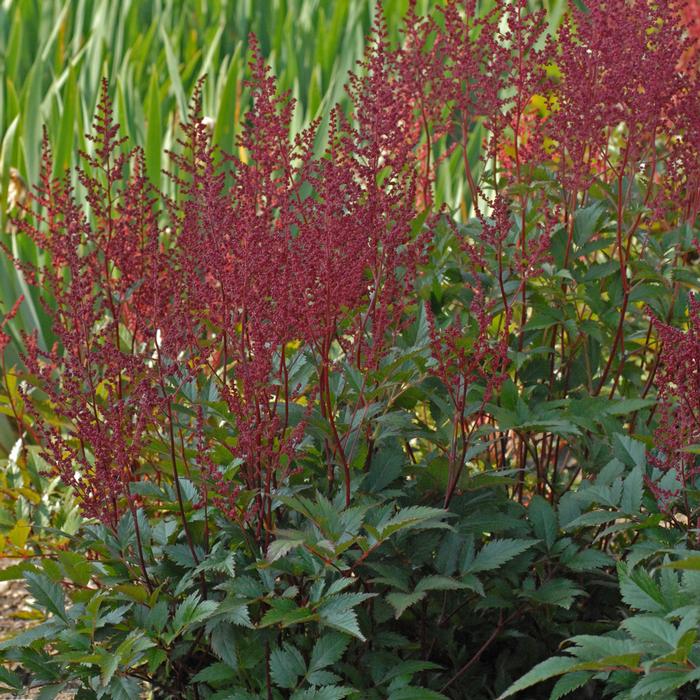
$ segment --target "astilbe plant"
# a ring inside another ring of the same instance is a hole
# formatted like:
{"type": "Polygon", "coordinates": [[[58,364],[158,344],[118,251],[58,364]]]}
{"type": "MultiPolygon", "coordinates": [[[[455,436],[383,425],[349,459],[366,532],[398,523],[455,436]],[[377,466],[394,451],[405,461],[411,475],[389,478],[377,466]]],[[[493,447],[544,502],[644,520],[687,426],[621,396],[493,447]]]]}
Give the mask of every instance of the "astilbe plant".
{"type": "Polygon", "coordinates": [[[161,459],[144,457],[145,442],[161,435],[169,446],[164,460],[178,489],[178,471],[189,468],[185,448],[194,449],[215,499],[232,518],[251,523],[257,538],[268,543],[272,528],[272,491],[292,473],[295,453],[303,433],[304,419],[290,425],[290,406],[303,397],[310,409],[317,398],[330,430],[327,447],[328,475],[333,482],[335,463],[342,465],[346,505],[350,501],[351,473],[335,418],[330,376],[336,351],[344,351],[361,370],[378,366],[392,327],[401,328],[402,304],[418,259],[411,242],[415,195],[413,145],[407,137],[396,140],[393,127],[406,105],[386,92],[386,39],[380,26],[368,54],[367,75],[352,82],[350,92],[359,112],[353,126],[338,112],[332,122],[327,153],[314,159],[315,124],[292,141],[289,135],[293,100],[275,92],[275,84],[252,38],[251,82],[252,108],[238,143],[244,158],[225,157],[226,171],[215,168],[216,151],[202,122],[198,94],[178,152],[171,154],[178,200],[166,202],[167,228],[145,174],[142,153],[125,151],[112,115],[105,82],[95,124],[94,152],[83,154],[85,165],[78,173],[87,207],[82,206],[68,180],[54,181],[49,146],[45,144],[42,183],[33,199],[39,221],[23,217],[18,227],[51,256],[52,267],[26,271],[43,293],[57,342],[52,349],[39,349],[35,337],[25,337],[27,365],[56,412],[69,422],[68,438],[59,427],[47,427],[35,416],[53,468],[78,492],[86,514],[116,525],[124,507],[134,508],[128,484],[141,479],[161,481],[161,459]],[[233,439],[212,443],[206,426],[217,419],[200,397],[204,394],[225,401],[233,439]],[[216,447],[225,449],[239,465],[240,478],[227,484],[209,454],[216,447]],[[308,347],[316,365],[316,379],[302,387],[291,383],[290,374],[308,347]],[[197,419],[185,420],[175,415],[179,405],[190,405],[197,419]]]}
{"type": "MultiPolygon", "coordinates": [[[[590,531],[584,511],[603,492],[611,509],[595,524],[645,516],[641,490],[639,446],[623,432],[657,443],[652,463],[679,475],[679,503],[696,476],[698,307],[686,290],[698,281],[687,267],[698,204],[697,72],[677,3],[592,1],[570,9],[558,30],[523,0],[495,2],[487,12],[474,0],[449,0],[425,18],[411,1],[399,46],[392,46],[380,12],[368,39],[366,55],[348,82],[349,114],[339,108],[292,136],[294,99],[281,93],[253,36],[249,69],[250,109],[242,121],[236,155],[219,153],[202,117],[200,82],[170,161],[171,200],[152,188],[142,153],[119,138],[105,80],[89,147],[75,178],[54,179],[50,148],[45,139],[41,182],[15,226],[48,256],[45,267],[18,263],[51,320],[52,344],[43,347],[36,333],[22,336],[26,373],[14,419],[39,448],[50,472],[72,487],[88,523],[90,557],[129,580],[114,595],[134,593],[140,652],[119,652],[124,674],[157,683],[172,697],[213,692],[222,683],[275,697],[307,698],[341,677],[319,674],[316,635],[327,627],[355,638],[341,674],[373,697],[410,697],[412,673],[421,673],[421,685],[460,697],[493,697],[528,661],[513,660],[513,635],[528,636],[533,662],[552,648],[551,634],[539,624],[544,613],[561,640],[577,623],[586,575],[607,592],[611,561],[630,543],[624,528],[590,531]],[[460,201],[443,201],[437,183],[458,173],[465,184],[460,201]],[[394,687],[390,668],[404,661],[414,669],[394,687]],[[450,532],[440,520],[449,509],[455,520],[450,532]],[[364,646],[363,630],[376,632],[372,648],[364,646]],[[661,403],[656,415],[650,409],[657,389],[661,403]],[[355,670],[370,665],[371,682],[355,670]],[[405,533],[422,524],[434,532],[405,533]],[[484,146],[474,159],[474,138],[484,146]]],[[[607,594],[591,613],[603,625],[620,601],[607,594]]],[[[106,625],[124,645],[125,612],[118,607],[106,625]]],[[[108,665],[91,682],[96,693],[113,692],[108,665]]],[[[322,636],[339,660],[348,639],[322,636]]],[[[3,346],[13,310],[0,325],[3,346]]]]}

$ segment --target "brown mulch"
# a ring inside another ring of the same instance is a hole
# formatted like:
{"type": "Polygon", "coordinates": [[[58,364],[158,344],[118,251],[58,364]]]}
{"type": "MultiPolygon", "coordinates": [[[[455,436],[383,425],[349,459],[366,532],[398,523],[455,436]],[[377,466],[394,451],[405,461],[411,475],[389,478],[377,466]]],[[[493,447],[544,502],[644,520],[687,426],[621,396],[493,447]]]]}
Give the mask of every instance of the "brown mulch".
{"type": "MultiPolygon", "coordinates": [[[[30,626],[30,622],[17,616],[21,612],[28,612],[32,609],[29,604],[31,600],[28,594],[23,581],[0,581],[0,639],[4,639],[30,626]]],[[[0,568],[5,568],[15,562],[5,560],[0,564],[0,568]]]]}

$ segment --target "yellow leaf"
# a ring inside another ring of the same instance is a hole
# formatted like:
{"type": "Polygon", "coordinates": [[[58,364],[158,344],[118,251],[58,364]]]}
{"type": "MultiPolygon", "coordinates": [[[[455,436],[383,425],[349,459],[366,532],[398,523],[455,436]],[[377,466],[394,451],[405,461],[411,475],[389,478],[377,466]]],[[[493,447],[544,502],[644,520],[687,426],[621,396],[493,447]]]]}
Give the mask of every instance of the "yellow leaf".
{"type": "Polygon", "coordinates": [[[24,487],[18,489],[19,493],[32,503],[35,504],[39,504],[41,501],[41,496],[31,489],[24,487]]]}
{"type": "Polygon", "coordinates": [[[131,599],[141,603],[146,603],[148,599],[148,592],[144,587],[133,584],[123,584],[115,586],[114,590],[125,595],[131,599]]]}
{"type": "Polygon", "coordinates": [[[29,611],[19,611],[10,615],[15,619],[30,620],[40,620],[44,619],[45,615],[41,611],[35,610],[29,611]]]}
{"type": "Polygon", "coordinates": [[[24,547],[31,530],[31,525],[26,521],[22,519],[19,519],[10,531],[7,536],[10,542],[15,546],[19,548],[24,547]]]}

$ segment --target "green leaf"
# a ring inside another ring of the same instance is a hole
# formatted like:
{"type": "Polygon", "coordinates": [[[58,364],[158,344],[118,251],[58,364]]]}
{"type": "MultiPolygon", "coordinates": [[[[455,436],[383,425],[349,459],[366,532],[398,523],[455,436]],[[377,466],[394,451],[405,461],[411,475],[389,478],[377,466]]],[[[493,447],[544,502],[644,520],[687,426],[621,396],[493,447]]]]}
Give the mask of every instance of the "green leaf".
{"type": "Polygon", "coordinates": [[[439,590],[457,590],[469,588],[467,584],[463,582],[447,576],[435,575],[430,576],[426,576],[419,581],[415,588],[416,592],[422,591],[439,590]]]}
{"type": "Polygon", "coordinates": [[[39,573],[28,571],[24,575],[28,583],[28,587],[29,591],[39,605],[48,611],[67,621],[64,592],[60,585],[50,580],[46,575],[39,573]]]}
{"type": "Polygon", "coordinates": [[[557,538],[558,527],[557,516],[549,501],[538,495],[532,498],[528,507],[528,519],[532,525],[535,536],[544,541],[548,551],[552,547],[557,538]]]}
{"type": "Polygon", "coordinates": [[[100,660],[99,665],[101,671],[100,675],[103,688],[108,685],[113,677],[118,667],[120,660],[119,656],[116,654],[105,654],[103,651],[103,655],[100,660]]]}
{"type": "Polygon", "coordinates": [[[623,483],[623,491],[620,503],[620,507],[622,511],[628,514],[638,514],[641,507],[643,495],[643,475],[640,467],[636,467],[628,474],[623,483]]]}
{"type": "Polygon", "coordinates": [[[291,616],[296,614],[299,609],[295,601],[290,599],[279,598],[267,601],[271,608],[265,613],[260,621],[259,626],[263,627],[291,620],[291,616]]]}
{"type": "Polygon", "coordinates": [[[195,569],[193,573],[196,574],[203,572],[212,571],[220,573],[227,574],[231,577],[235,576],[235,556],[233,552],[214,547],[195,569]]]}
{"type": "Polygon", "coordinates": [[[65,683],[53,684],[42,687],[39,693],[36,697],[36,700],[53,700],[67,688],[68,684],[67,682],[63,682],[65,683]]]}
{"type": "Polygon", "coordinates": [[[615,562],[608,554],[594,549],[583,549],[577,553],[570,559],[563,563],[572,571],[577,572],[588,572],[603,568],[611,565],[615,562]]]}
{"type": "Polygon", "coordinates": [[[549,700],[558,700],[568,694],[582,687],[593,677],[594,673],[589,671],[576,671],[565,675],[558,680],[555,685],[550,696],[549,700]]]}
{"type": "Polygon", "coordinates": [[[28,561],[25,560],[17,564],[14,564],[0,570],[0,581],[20,580],[24,578],[27,571],[39,572],[38,569],[28,561]]]}
{"type": "Polygon", "coordinates": [[[179,633],[186,627],[194,625],[206,619],[217,609],[218,605],[217,601],[208,600],[202,601],[199,592],[194,592],[187,597],[178,607],[173,618],[172,627],[175,634],[179,633]]]}
{"type": "Polygon", "coordinates": [[[306,670],[306,666],[302,655],[297,648],[289,643],[285,643],[282,649],[278,648],[273,650],[270,657],[270,673],[273,681],[278,687],[290,689],[295,687],[300,676],[304,675],[306,670]]]}
{"type": "Polygon", "coordinates": [[[237,674],[227,663],[217,662],[208,666],[200,671],[192,678],[192,682],[208,683],[216,685],[219,684],[229,684],[233,682],[237,679],[237,674]]]}
{"type": "Polygon", "coordinates": [[[350,641],[348,637],[344,635],[333,633],[321,635],[314,646],[309,663],[309,672],[312,673],[334,664],[341,658],[350,641]]]}
{"type": "Polygon", "coordinates": [[[408,686],[397,689],[391,692],[387,700],[447,700],[448,696],[446,696],[441,693],[418,686],[408,686]]]}
{"type": "Polygon", "coordinates": [[[597,232],[599,223],[605,211],[605,202],[601,201],[596,201],[591,205],[584,208],[579,208],[574,215],[574,229],[573,233],[574,241],[577,246],[581,247],[597,232]]]}
{"type": "Polygon", "coordinates": [[[395,619],[398,619],[402,615],[405,610],[421,600],[426,596],[426,592],[417,590],[411,593],[390,593],[385,597],[395,610],[395,619]]]}
{"type": "Polygon", "coordinates": [[[570,657],[551,657],[537,665],[513,684],[503,693],[499,696],[498,700],[502,700],[543,681],[570,671],[576,666],[576,661],[570,657]]]}
{"type": "Polygon", "coordinates": [[[67,577],[73,582],[81,586],[87,586],[93,572],[93,565],[83,555],[70,551],[58,552],[58,558],[65,570],[67,577]]]}
{"type": "Polygon", "coordinates": [[[46,622],[38,625],[5,640],[0,643],[0,651],[10,648],[24,648],[29,646],[40,639],[51,640],[56,638],[60,631],[64,630],[65,626],[62,622],[56,623],[56,618],[52,618],[46,622]]]}
{"type": "Polygon", "coordinates": [[[321,621],[328,626],[351,635],[365,642],[365,638],[361,633],[358,622],[356,613],[351,609],[335,606],[331,604],[322,606],[318,611],[321,621]]]}
{"type": "Polygon", "coordinates": [[[24,686],[24,680],[20,676],[9,669],[8,669],[0,665],[0,683],[10,688],[21,690],[24,686]]]}
{"type": "Polygon", "coordinates": [[[565,530],[573,530],[582,527],[586,527],[600,525],[620,519],[620,514],[617,512],[613,512],[598,510],[583,514],[567,524],[565,530]]]}
{"type": "Polygon", "coordinates": [[[605,414],[614,416],[621,415],[627,416],[630,414],[648,407],[655,405],[656,399],[628,398],[610,401],[605,409],[605,414]]]}
{"type": "Polygon", "coordinates": [[[627,630],[634,639],[644,642],[662,646],[672,650],[676,648],[678,635],[677,630],[673,625],[659,616],[645,615],[637,615],[639,616],[628,617],[621,623],[621,627],[627,630]]]}
{"type": "Polygon", "coordinates": [[[633,608],[648,612],[657,613],[665,611],[665,603],[659,587],[645,571],[636,570],[629,575],[625,566],[619,563],[618,568],[618,575],[620,583],[620,590],[623,601],[633,608]]]}
{"type": "Polygon", "coordinates": [[[631,699],[643,698],[653,700],[661,697],[670,691],[674,691],[686,685],[686,684],[700,679],[700,669],[695,669],[690,672],[678,669],[680,671],[653,671],[639,681],[632,689],[630,695],[631,699]]]}
{"type": "Polygon", "coordinates": [[[54,173],[55,177],[61,177],[70,166],[75,144],[73,136],[75,132],[76,122],[77,90],[77,80],[78,70],[77,66],[70,66],[67,83],[63,91],[63,102],[58,137],[54,145],[54,173]]]}
{"type": "Polygon", "coordinates": [[[419,528],[444,527],[444,523],[438,522],[446,517],[447,513],[444,509],[433,508],[424,506],[411,506],[402,509],[386,522],[377,528],[381,538],[385,539],[399,530],[410,528],[419,528]]]}
{"type": "Polygon", "coordinates": [[[534,591],[521,592],[520,595],[531,599],[546,605],[556,605],[564,608],[569,609],[577,596],[583,595],[586,593],[576,586],[569,580],[561,578],[557,578],[546,582],[534,591]]]}
{"type": "Polygon", "coordinates": [[[140,688],[138,683],[135,679],[124,676],[115,676],[110,683],[108,693],[104,696],[114,700],[131,700],[140,697],[140,688]]]}
{"type": "Polygon", "coordinates": [[[164,600],[159,600],[148,612],[145,622],[146,629],[161,632],[165,627],[169,617],[169,611],[167,602],[164,600]]]}
{"type": "Polygon", "coordinates": [[[253,628],[248,607],[245,601],[235,597],[228,597],[221,602],[218,607],[215,614],[217,617],[221,617],[228,622],[245,627],[253,628]]]}
{"type": "Polygon", "coordinates": [[[630,467],[644,467],[646,463],[646,448],[644,444],[628,436],[617,433],[614,435],[613,448],[615,456],[630,467]]]}
{"type": "Polygon", "coordinates": [[[211,648],[218,658],[234,670],[238,668],[238,662],[236,646],[236,632],[234,626],[226,622],[217,624],[211,633],[211,648]]]}
{"type": "Polygon", "coordinates": [[[291,700],[339,700],[355,693],[354,689],[346,687],[333,685],[296,692],[291,696],[291,700]]]}
{"type": "Polygon", "coordinates": [[[497,539],[489,542],[481,549],[472,562],[467,568],[465,573],[473,573],[493,570],[498,568],[512,559],[521,554],[536,544],[537,540],[511,539],[497,539]]]}
{"type": "Polygon", "coordinates": [[[283,557],[294,549],[303,545],[305,537],[302,533],[291,531],[278,531],[276,539],[268,546],[267,559],[269,562],[273,562],[283,557]]]}

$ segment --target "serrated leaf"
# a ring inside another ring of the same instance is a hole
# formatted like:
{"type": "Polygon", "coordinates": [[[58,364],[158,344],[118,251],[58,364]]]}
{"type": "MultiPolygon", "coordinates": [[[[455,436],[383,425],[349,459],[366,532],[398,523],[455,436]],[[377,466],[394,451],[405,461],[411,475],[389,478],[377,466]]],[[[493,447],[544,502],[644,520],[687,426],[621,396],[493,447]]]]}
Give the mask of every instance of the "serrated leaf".
{"type": "Polygon", "coordinates": [[[617,433],[614,435],[613,446],[615,456],[630,467],[638,467],[642,468],[646,463],[646,448],[644,444],[626,435],[617,433]]]}
{"type": "Polygon", "coordinates": [[[131,603],[129,603],[107,611],[99,616],[95,624],[96,629],[109,625],[117,625],[123,620],[125,615],[133,606],[131,603]]]}
{"type": "Polygon", "coordinates": [[[464,589],[469,587],[466,583],[447,576],[435,575],[431,575],[421,579],[416,586],[415,591],[448,590],[457,590],[464,589]]]}
{"type": "Polygon", "coordinates": [[[570,560],[566,561],[566,567],[575,572],[587,572],[597,570],[613,564],[614,560],[607,554],[598,550],[592,549],[584,549],[573,556],[570,560]]]}
{"type": "Polygon", "coordinates": [[[38,569],[28,561],[22,561],[22,562],[5,567],[7,568],[0,569],[0,581],[20,580],[24,578],[27,571],[31,571],[38,572],[38,569]]]}
{"type": "Polygon", "coordinates": [[[670,691],[674,691],[679,689],[689,683],[700,679],[700,669],[695,669],[689,672],[688,671],[679,669],[679,671],[653,671],[648,675],[640,679],[630,692],[630,697],[635,700],[642,698],[652,700],[659,698],[670,691]]]}
{"type": "Polygon", "coordinates": [[[68,687],[68,682],[63,682],[65,683],[53,684],[42,687],[39,693],[36,697],[36,700],[52,700],[60,694],[68,687]]]}
{"type": "Polygon", "coordinates": [[[556,605],[566,609],[570,608],[574,600],[578,596],[583,595],[586,593],[569,580],[561,578],[557,578],[546,582],[537,589],[533,591],[521,592],[520,595],[531,599],[546,605],[556,605]]]}
{"type": "Polygon", "coordinates": [[[633,608],[647,612],[657,613],[664,611],[665,606],[661,592],[657,585],[649,575],[642,571],[636,570],[629,575],[623,565],[618,565],[618,571],[620,591],[623,601],[633,608]]]}
{"type": "Polygon", "coordinates": [[[623,491],[620,503],[620,507],[622,511],[628,514],[637,514],[641,507],[643,495],[643,475],[640,467],[636,467],[628,474],[623,483],[623,491]]]}
{"type": "Polygon", "coordinates": [[[577,246],[582,247],[597,231],[599,222],[605,211],[605,202],[601,201],[597,201],[592,204],[584,208],[577,209],[574,215],[574,221],[573,238],[577,246]]]}
{"type": "Polygon", "coordinates": [[[235,671],[225,663],[217,662],[208,666],[200,671],[192,678],[192,682],[219,684],[230,683],[237,678],[235,671]]]}
{"type": "Polygon", "coordinates": [[[207,600],[202,601],[199,592],[194,592],[187,597],[178,607],[173,618],[172,625],[173,630],[176,634],[180,632],[186,627],[194,625],[206,619],[217,609],[218,605],[217,601],[207,600]]]}
{"type": "Polygon", "coordinates": [[[352,610],[337,610],[332,609],[328,610],[319,610],[319,617],[324,624],[330,627],[354,636],[362,641],[366,641],[360,630],[356,613],[352,610]]]}
{"type": "Polygon", "coordinates": [[[39,605],[64,620],[67,620],[66,614],[64,593],[60,585],[50,580],[46,575],[39,573],[28,571],[25,574],[25,579],[28,583],[28,589],[39,605]]]}
{"type": "Polygon", "coordinates": [[[389,603],[391,604],[395,611],[394,619],[398,619],[402,615],[405,610],[426,597],[426,591],[416,591],[409,593],[396,593],[398,592],[389,593],[386,597],[389,603]]]}
{"type": "Polygon", "coordinates": [[[606,406],[605,411],[606,414],[615,416],[618,415],[628,415],[635,412],[654,405],[656,403],[655,399],[629,398],[631,399],[621,399],[612,401],[606,406]]]}
{"type": "Polygon", "coordinates": [[[400,510],[392,517],[378,528],[381,538],[386,538],[399,531],[410,528],[442,527],[445,524],[440,522],[447,515],[447,511],[443,509],[421,506],[411,506],[400,510]]]}
{"type": "Polygon", "coordinates": [[[103,686],[107,686],[113,677],[118,667],[120,660],[119,656],[115,654],[105,654],[103,651],[99,662],[101,682],[103,686]]]}
{"type": "Polygon", "coordinates": [[[285,643],[282,649],[278,648],[274,649],[270,656],[270,673],[273,681],[278,687],[283,688],[290,689],[295,687],[299,678],[305,674],[306,668],[303,656],[298,649],[289,643],[285,643]]]}
{"type": "Polygon", "coordinates": [[[124,676],[115,676],[110,682],[107,696],[112,700],[132,700],[140,696],[140,688],[138,683],[135,679],[124,676]]]}
{"type": "Polygon", "coordinates": [[[583,514],[567,524],[565,530],[570,531],[582,527],[587,527],[599,525],[614,521],[620,518],[620,514],[616,512],[612,513],[607,511],[597,510],[583,514]]]}
{"type": "Polygon", "coordinates": [[[225,623],[219,623],[213,630],[210,637],[212,650],[218,658],[235,671],[238,667],[238,662],[236,644],[236,633],[234,628],[231,624],[225,623]]]}
{"type": "MultiPolygon", "coordinates": [[[[599,667],[601,661],[615,659],[619,664],[633,667],[639,663],[640,653],[636,650],[637,645],[631,639],[605,636],[583,635],[578,635],[568,640],[573,645],[566,650],[580,661],[586,663],[593,663],[595,668],[599,667]]],[[[587,668],[582,670],[591,670],[587,668]]]]}
{"type": "Polygon", "coordinates": [[[237,625],[250,628],[253,627],[250,617],[248,606],[246,602],[240,599],[234,597],[224,599],[219,605],[216,611],[216,617],[220,616],[228,622],[237,625]]]}
{"type": "Polygon", "coordinates": [[[297,536],[278,537],[269,545],[267,553],[267,559],[269,562],[273,562],[283,557],[291,551],[303,545],[304,543],[304,535],[301,533],[293,533],[297,536]]]}
{"type": "Polygon", "coordinates": [[[480,550],[470,565],[466,568],[465,573],[473,573],[493,570],[498,568],[512,559],[521,554],[536,544],[537,540],[511,539],[497,539],[489,542],[480,550]]]}
{"type": "Polygon", "coordinates": [[[164,547],[164,551],[170,559],[179,565],[187,569],[196,569],[197,564],[188,545],[184,544],[175,544],[164,547]]]}
{"type": "Polygon", "coordinates": [[[547,500],[537,494],[532,498],[528,507],[528,519],[532,525],[533,531],[536,537],[544,541],[548,551],[552,547],[557,538],[558,525],[556,513],[551,505],[547,500]]]}
{"type": "Polygon", "coordinates": [[[537,665],[514,683],[503,693],[499,696],[498,700],[502,700],[536,684],[567,672],[573,669],[576,665],[576,661],[569,657],[551,657],[537,665]]]}
{"type": "Polygon", "coordinates": [[[638,615],[627,618],[621,623],[621,627],[627,630],[631,637],[637,640],[648,643],[660,645],[674,650],[676,646],[677,630],[673,625],[662,618],[658,616],[646,615],[638,615]]]}
{"type": "Polygon", "coordinates": [[[212,571],[220,573],[227,574],[232,577],[235,576],[235,556],[233,552],[222,549],[213,548],[195,569],[193,573],[197,574],[201,572],[212,571]]]}
{"type": "Polygon", "coordinates": [[[259,623],[258,627],[264,627],[280,623],[282,627],[286,627],[306,621],[315,619],[315,615],[312,611],[305,607],[298,607],[294,600],[283,598],[268,601],[271,607],[263,616],[259,623]]]}
{"type": "Polygon", "coordinates": [[[556,683],[550,695],[549,700],[559,700],[566,695],[582,687],[593,677],[594,673],[587,671],[575,671],[577,672],[568,673],[559,679],[556,683]]]}
{"type": "Polygon", "coordinates": [[[145,628],[158,632],[162,632],[166,625],[168,620],[169,614],[168,603],[164,600],[159,600],[148,612],[145,622],[145,628]]]}
{"type": "Polygon", "coordinates": [[[317,641],[314,646],[309,663],[309,673],[314,672],[336,663],[342,656],[350,641],[348,637],[340,634],[331,633],[322,635],[317,641]]]}
{"type": "Polygon", "coordinates": [[[0,666],[0,683],[10,688],[21,690],[25,685],[24,681],[20,676],[4,666],[0,666]]]}
{"type": "Polygon", "coordinates": [[[26,648],[37,640],[46,639],[50,640],[56,638],[60,631],[66,628],[62,621],[57,623],[57,618],[53,618],[45,622],[40,624],[16,635],[4,641],[0,642],[0,650],[11,648],[26,648]]]}
{"type": "Polygon", "coordinates": [[[324,624],[364,641],[366,641],[360,629],[355,612],[353,608],[377,594],[371,593],[342,593],[326,599],[318,609],[318,614],[324,624]]]}

